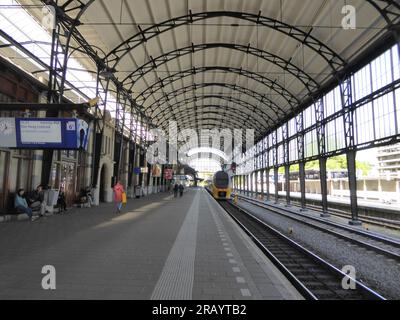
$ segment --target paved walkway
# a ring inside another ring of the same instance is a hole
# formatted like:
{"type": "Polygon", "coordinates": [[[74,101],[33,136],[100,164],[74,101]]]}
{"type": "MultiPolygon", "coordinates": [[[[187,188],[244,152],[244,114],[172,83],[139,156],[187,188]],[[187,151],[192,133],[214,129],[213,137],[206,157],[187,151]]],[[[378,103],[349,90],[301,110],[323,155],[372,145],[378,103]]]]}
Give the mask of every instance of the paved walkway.
{"type": "Polygon", "coordinates": [[[212,299],[292,299],[301,298],[296,291],[280,273],[263,255],[206,192],[200,189],[187,192],[183,198],[175,199],[167,193],[152,195],[145,198],[131,200],[120,215],[116,215],[112,204],[78,210],[72,213],[44,218],[32,223],[24,221],[0,224],[0,239],[2,246],[0,253],[0,299],[212,299]],[[56,271],[56,290],[43,290],[41,283],[44,276],[41,272],[44,265],[53,265],[56,271]]]}

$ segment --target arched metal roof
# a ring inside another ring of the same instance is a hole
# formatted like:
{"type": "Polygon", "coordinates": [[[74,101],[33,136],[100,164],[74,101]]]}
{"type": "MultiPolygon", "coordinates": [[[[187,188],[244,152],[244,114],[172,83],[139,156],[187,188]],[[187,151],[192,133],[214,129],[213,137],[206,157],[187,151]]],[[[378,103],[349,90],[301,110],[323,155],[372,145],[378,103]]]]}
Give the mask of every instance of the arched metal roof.
{"type": "MultiPolygon", "coordinates": [[[[324,86],[341,75],[348,66],[376,43],[381,36],[398,28],[400,13],[399,1],[367,0],[191,0],[184,1],[172,0],[119,0],[115,1],[95,0],[59,0],[58,5],[63,6],[67,15],[81,8],[85,9],[76,28],[87,42],[105,53],[102,57],[103,63],[113,70],[119,85],[132,95],[141,109],[153,121],[153,125],[163,125],[170,120],[179,120],[179,127],[208,128],[212,125],[222,128],[228,124],[243,128],[255,128],[258,138],[295,113],[304,102],[318,95],[324,86]],[[355,30],[345,30],[342,25],[344,5],[353,5],[356,9],[357,25],[355,30]]],[[[93,68],[93,63],[83,60],[84,64],[93,68]]],[[[35,1],[22,0],[26,5],[35,1]]]]}

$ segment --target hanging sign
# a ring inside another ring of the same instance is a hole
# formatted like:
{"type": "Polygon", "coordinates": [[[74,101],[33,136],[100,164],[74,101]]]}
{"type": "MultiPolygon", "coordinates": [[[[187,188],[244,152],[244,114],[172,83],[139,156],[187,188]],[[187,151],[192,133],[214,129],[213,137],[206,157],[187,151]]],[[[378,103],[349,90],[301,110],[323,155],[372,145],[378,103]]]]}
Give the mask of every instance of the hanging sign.
{"type": "Polygon", "coordinates": [[[81,119],[71,118],[0,118],[0,147],[16,148],[23,149],[60,149],[64,150],[75,149],[82,149],[87,150],[89,137],[89,127],[87,123],[81,119]]]}

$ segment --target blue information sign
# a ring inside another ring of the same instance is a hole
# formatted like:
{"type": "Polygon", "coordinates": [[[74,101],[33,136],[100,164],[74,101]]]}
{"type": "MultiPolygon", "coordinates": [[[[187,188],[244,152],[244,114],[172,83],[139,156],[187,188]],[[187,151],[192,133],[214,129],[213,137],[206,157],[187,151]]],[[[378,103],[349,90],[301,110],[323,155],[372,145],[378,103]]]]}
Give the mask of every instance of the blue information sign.
{"type": "Polygon", "coordinates": [[[0,123],[4,123],[2,127],[9,129],[5,129],[0,132],[1,138],[4,138],[4,147],[27,149],[61,149],[65,150],[70,149],[87,149],[89,136],[89,127],[87,123],[81,119],[71,118],[0,118],[0,123]]]}

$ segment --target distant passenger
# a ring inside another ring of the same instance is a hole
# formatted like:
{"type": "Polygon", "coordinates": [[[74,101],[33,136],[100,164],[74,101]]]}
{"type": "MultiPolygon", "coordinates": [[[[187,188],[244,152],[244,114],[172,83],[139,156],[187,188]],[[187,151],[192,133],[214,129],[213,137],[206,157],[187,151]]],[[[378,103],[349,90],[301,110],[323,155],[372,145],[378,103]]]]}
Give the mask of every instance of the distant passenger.
{"type": "Polygon", "coordinates": [[[58,207],[59,205],[60,212],[65,211],[67,211],[67,204],[66,204],[64,188],[62,186],[59,191],[59,193],[57,203],[58,207]]]}
{"type": "Polygon", "coordinates": [[[123,200],[123,193],[125,193],[125,191],[123,185],[122,185],[119,180],[114,187],[113,189],[114,191],[114,201],[116,202],[116,206],[117,210],[116,213],[120,213],[122,208],[123,200]]]}
{"type": "Polygon", "coordinates": [[[15,208],[21,212],[26,213],[31,221],[34,221],[39,218],[36,215],[34,218],[32,209],[30,208],[29,207],[25,198],[24,197],[24,193],[25,193],[24,189],[19,189],[16,195],[14,200],[14,204],[15,208]]]}
{"type": "Polygon", "coordinates": [[[177,183],[174,185],[173,192],[174,190],[174,197],[176,198],[178,196],[179,186],[177,183]]]}
{"type": "Polygon", "coordinates": [[[183,196],[184,188],[184,187],[181,183],[179,186],[179,192],[181,198],[183,196]]]}
{"type": "Polygon", "coordinates": [[[42,185],[38,185],[36,189],[31,195],[29,199],[31,202],[32,203],[28,206],[34,211],[35,211],[39,209],[40,206],[40,215],[42,216],[45,214],[46,210],[46,204],[44,198],[44,194],[43,187],[42,185]]]}

